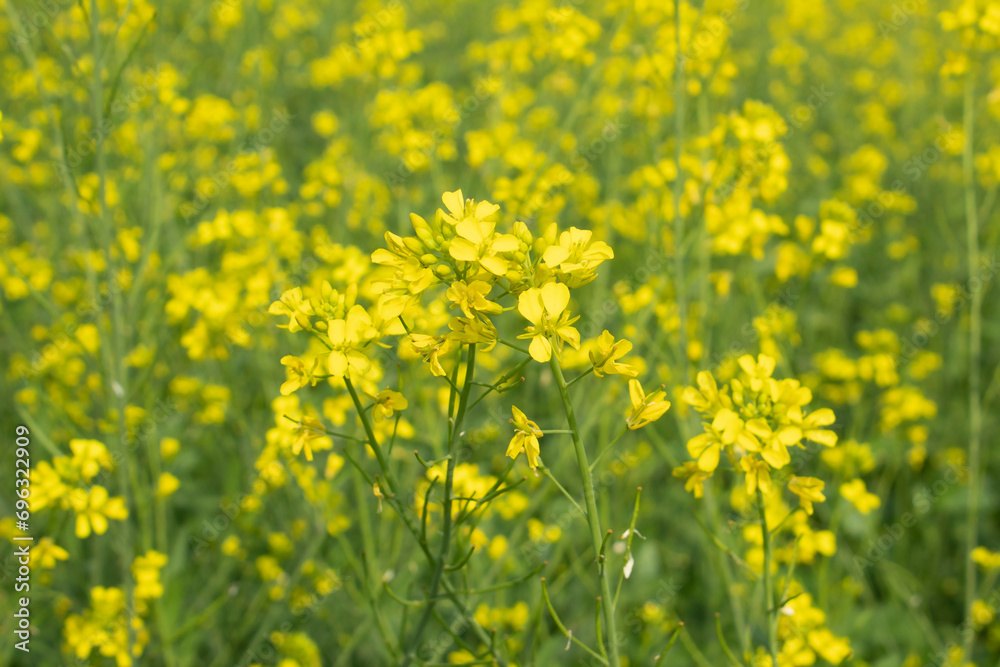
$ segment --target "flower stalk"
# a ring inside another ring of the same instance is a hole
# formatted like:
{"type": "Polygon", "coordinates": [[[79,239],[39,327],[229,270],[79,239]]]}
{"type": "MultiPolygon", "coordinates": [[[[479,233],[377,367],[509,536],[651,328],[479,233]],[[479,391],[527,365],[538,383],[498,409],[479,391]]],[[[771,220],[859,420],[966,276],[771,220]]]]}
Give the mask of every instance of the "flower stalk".
{"type": "Polygon", "coordinates": [[[567,384],[557,358],[552,356],[550,364],[560,395],[572,437],[584,493],[586,512],[593,547],[598,559],[598,575],[602,599],[607,602],[602,606],[609,664],[616,667],[620,664],[614,610],[613,599],[604,559],[600,557],[603,540],[590,466],[577,423],[572,403],[569,397],[567,384]]]}
{"type": "MultiPolygon", "coordinates": [[[[973,609],[976,593],[976,566],[971,555],[978,544],[978,518],[980,502],[981,438],[982,425],[981,398],[981,332],[982,287],[972,290],[970,310],[969,343],[969,376],[968,397],[970,409],[969,462],[969,487],[967,511],[965,605],[966,627],[973,627],[973,609]]],[[[979,262],[979,225],[975,197],[973,137],[975,76],[970,73],[966,81],[964,101],[964,113],[963,180],[965,199],[967,238],[967,260],[970,288],[975,284],[979,262]]],[[[971,662],[971,656],[974,632],[964,632],[962,660],[971,662]]]]}
{"type": "Polygon", "coordinates": [[[765,613],[768,631],[768,648],[771,655],[773,665],[778,665],[777,654],[777,610],[774,597],[774,584],[771,571],[771,534],[767,524],[765,503],[762,491],[758,488],[756,492],[759,514],[761,525],[764,556],[763,573],[763,580],[765,595],[765,613]]]}

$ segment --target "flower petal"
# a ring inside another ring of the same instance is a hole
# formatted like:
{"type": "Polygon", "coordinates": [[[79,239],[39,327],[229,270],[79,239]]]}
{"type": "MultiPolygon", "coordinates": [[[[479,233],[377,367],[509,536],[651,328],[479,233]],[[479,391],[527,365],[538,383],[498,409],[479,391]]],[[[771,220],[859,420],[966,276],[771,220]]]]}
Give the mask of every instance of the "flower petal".
{"type": "Polygon", "coordinates": [[[541,298],[547,312],[550,317],[555,317],[562,313],[568,305],[570,296],[568,287],[562,283],[551,282],[541,287],[541,298]]]}
{"type": "Polygon", "coordinates": [[[521,293],[518,300],[518,310],[521,315],[534,324],[538,324],[542,317],[543,312],[540,297],[540,291],[536,288],[531,288],[521,293]]]}
{"type": "Polygon", "coordinates": [[[551,357],[551,345],[547,338],[543,336],[534,336],[529,346],[529,353],[534,360],[544,363],[549,361],[551,357]]]}

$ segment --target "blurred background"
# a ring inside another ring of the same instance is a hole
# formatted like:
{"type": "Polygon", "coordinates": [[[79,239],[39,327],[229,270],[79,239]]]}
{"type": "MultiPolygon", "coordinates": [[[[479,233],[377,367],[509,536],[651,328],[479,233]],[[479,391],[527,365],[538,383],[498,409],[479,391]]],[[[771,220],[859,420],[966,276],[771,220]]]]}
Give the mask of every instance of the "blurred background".
{"type": "MultiPolygon", "coordinates": [[[[589,230],[615,250],[592,283],[573,292],[583,348],[566,351],[565,368],[583,370],[602,330],[628,339],[644,387],[663,385],[674,406],[661,420],[616,442],[593,471],[616,582],[639,486],[644,487],[630,572],[617,602],[622,655],[629,665],[652,665],[683,621],[665,665],[765,665],[760,532],[740,474],[720,471],[697,499],[672,472],[690,458],[684,444],[701,426],[681,395],[703,369],[723,383],[738,374],[737,357],[763,353],[777,360],[774,378],[796,378],[836,415],[837,446],[796,452],[794,471],[824,480],[826,500],[781,526],[775,552],[779,578],[796,582],[781,611],[779,665],[995,665],[1000,657],[1000,555],[994,450],[1000,382],[996,189],[1000,180],[1000,2],[718,1],[669,3],[588,0],[323,2],[309,0],[126,1],[0,0],[0,272],[4,469],[13,469],[15,426],[30,429],[31,516],[27,532],[16,528],[14,478],[0,495],[3,536],[32,535],[31,654],[19,652],[11,613],[0,619],[0,663],[12,665],[393,665],[410,638],[431,574],[415,542],[354,467],[376,470],[355,448],[363,432],[343,387],[327,381],[284,397],[282,356],[305,353],[308,341],[279,328],[267,309],[289,289],[356,288],[370,304],[385,271],[370,261],[387,231],[407,236],[411,211],[431,219],[449,190],[500,205],[499,230],[521,220],[538,237],[555,225],[589,230]],[[300,428],[307,418],[344,437],[300,428]]],[[[582,494],[568,438],[550,434],[541,443],[550,476],[533,474],[522,457],[506,479],[521,482],[456,538],[456,554],[478,547],[454,583],[463,606],[443,601],[417,644],[415,664],[599,665],[560,631],[541,595],[541,576],[562,625],[594,645],[594,557],[585,522],[552,479],[582,494]]],[[[412,455],[440,459],[449,392],[404,345],[381,351],[361,386],[402,391],[409,406],[377,431],[414,513],[426,502],[431,475],[412,455]]],[[[546,366],[532,364],[512,391],[487,397],[470,416],[455,489],[483,493],[504,474],[512,402],[545,428],[564,429],[559,397],[546,366]]],[[[624,382],[581,383],[573,395],[592,457],[618,434],[630,400],[624,382]]],[[[518,352],[501,345],[478,360],[491,382],[522,360],[518,352]]],[[[3,609],[16,609],[16,557],[2,551],[3,609]]],[[[430,326],[447,322],[446,304],[422,315],[430,326]]]]}

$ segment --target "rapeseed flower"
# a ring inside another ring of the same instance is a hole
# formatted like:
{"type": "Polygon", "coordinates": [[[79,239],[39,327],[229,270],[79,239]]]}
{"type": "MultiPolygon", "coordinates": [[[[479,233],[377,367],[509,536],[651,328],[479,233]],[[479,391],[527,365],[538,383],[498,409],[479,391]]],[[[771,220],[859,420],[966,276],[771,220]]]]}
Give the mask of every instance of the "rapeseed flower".
{"type": "Polygon", "coordinates": [[[649,394],[645,393],[639,381],[632,378],[629,382],[629,391],[631,408],[626,418],[626,425],[631,430],[635,430],[659,419],[670,407],[671,403],[665,400],[666,392],[661,388],[656,390],[649,394]]]}
{"type": "Polygon", "coordinates": [[[550,282],[539,288],[530,288],[520,294],[518,301],[518,312],[532,324],[517,338],[530,339],[529,352],[533,360],[544,363],[549,361],[555,348],[557,357],[563,343],[568,343],[573,347],[578,349],[580,345],[579,332],[571,325],[580,318],[570,316],[566,309],[570,300],[569,288],[562,283],[550,282]]]}
{"type": "Polygon", "coordinates": [[[515,429],[515,433],[508,445],[506,456],[515,459],[523,450],[531,468],[537,468],[539,461],[540,450],[539,439],[543,434],[536,423],[526,418],[525,414],[515,406],[511,406],[513,417],[511,421],[515,429]]]}

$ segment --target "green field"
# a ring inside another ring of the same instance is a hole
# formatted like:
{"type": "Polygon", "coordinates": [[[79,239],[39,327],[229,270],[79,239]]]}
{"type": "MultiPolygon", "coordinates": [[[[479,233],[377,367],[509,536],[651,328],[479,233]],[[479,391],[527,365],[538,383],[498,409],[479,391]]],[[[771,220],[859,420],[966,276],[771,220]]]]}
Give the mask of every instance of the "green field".
{"type": "Polygon", "coordinates": [[[383,665],[802,667],[992,667],[1000,665],[1000,532],[995,445],[1000,434],[1000,203],[1000,3],[996,0],[605,2],[585,0],[323,2],[319,0],[0,0],[0,310],[2,359],[0,536],[0,666],[309,667],[383,665]]]}

